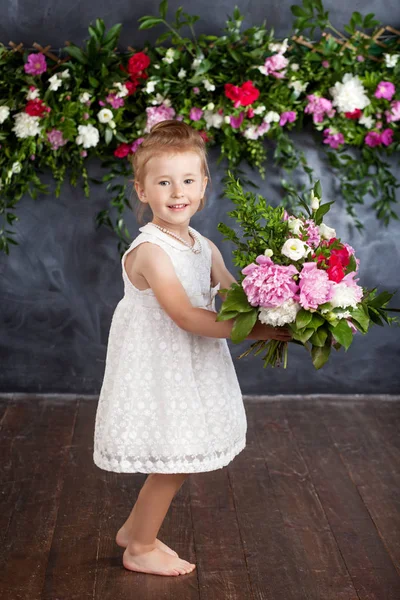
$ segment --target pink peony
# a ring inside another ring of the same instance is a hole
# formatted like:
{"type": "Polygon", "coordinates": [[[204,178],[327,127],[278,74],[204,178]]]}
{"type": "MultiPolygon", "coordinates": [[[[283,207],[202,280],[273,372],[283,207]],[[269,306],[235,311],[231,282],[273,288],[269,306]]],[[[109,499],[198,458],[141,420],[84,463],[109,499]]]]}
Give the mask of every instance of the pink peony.
{"type": "Polygon", "coordinates": [[[388,123],[391,122],[400,120],[400,100],[396,100],[391,103],[391,110],[389,111],[385,111],[386,118],[388,123]]]}
{"type": "Polygon", "coordinates": [[[299,276],[300,277],[299,290],[299,302],[302,307],[307,310],[312,309],[317,309],[319,305],[323,304],[332,298],[333,290],[333,284],[329,279],[326,271],[318,268],[316,262],[305,262],[299,276]]]}
{"type": "Polygon", "coordinates": [[[155,124],[165,120],[173,119],[175,115],[175,110],[171,107],[166,106],[164,103],[158,106],[154,106],[146,108],[147,117],[147,121],[146,126],[144,130],[145,133],[149,133],[151,129],[155,124]]]}
{"type": "Polygon", "coordinates": [[[325,138],[323,141],[323,143],[330,145],[331,148],[338,149],[339,145],[345,143],[345,139],[342,133],[331,133],[331,130],[328,128],[323,131],[325,138]]]}
{"type": "Polygon", "coordinates": [[[289,62],[287,58],[279,53],[267,58],[264,64],[265,74],[268,75],[272,75],[277,78],[283,78],[286,72],[281,70],[284,69],[288,66],[289,62]]]}
{"type": "Polygon", "coordinates": [[[295,111],[286,111],[281,114],[279,124],[280,126],[284,126],[287,122],[294,122],[296,119],[297,115],[295,111]]]}
{"type": "Polygon", "coordinates": [[[395,93],[396,89],[393,83],[385,81],[381,81],[378,85],[376,90],[374,94],[376,98],[383,98],[387,100],[391,101],[395,93]]]}
{"type": "Polygon", "coordinates": [[[192,107],[190,111],[190,112],[189,116],[191,120],[196,121],[200,120],[203,114],[203,110],[199,108],[195,107],[192,107]]]}
{"type": "Polygon", "coordinates": [[[319,123],[324,120],[325,116],[332,117],[335,115],[336,111],[332,106],[332,102],[325,98],[316,96],[313,94],[309,94],[311,95],[307,95],[308,105],[305,107],[304,112],[309,114],[313,114],[313,123],[319,123]]]}
{"type": "Polygon", "coordinates": [[[251,306],[261,306],[269,308],[279,306],[285,301],[294,297],[298,290],[298,286],[292,277],[299,272],[294,265],[285,266],[281,265],[277,265],[268,257],[261,255],[256,258],[257,264],[253,263],[242,269],[242,273],[247,275],[241,283],[251,306]]]}
{"type": "Polygon", "coordinates": [[[41,73],[46,72],[47,68],[46,59],[44,54],[39,52],[40,53],[33,53],[28,55],[28,59],[24,66],[24,69],[27,74],[38,75],[43,74],[41,73]]]}

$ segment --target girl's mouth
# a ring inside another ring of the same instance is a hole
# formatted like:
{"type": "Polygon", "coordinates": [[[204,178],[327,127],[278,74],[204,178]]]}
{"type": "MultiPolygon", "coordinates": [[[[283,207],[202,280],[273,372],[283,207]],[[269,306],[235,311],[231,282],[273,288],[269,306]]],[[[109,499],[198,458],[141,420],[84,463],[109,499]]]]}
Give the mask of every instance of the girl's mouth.
{"type": "Polygon", "coordinates": [[[174,211],[180,211],[185,209],[187,205],[188,204],[173,204],[175,205],[170,205],[167,207],[174,211]]]}

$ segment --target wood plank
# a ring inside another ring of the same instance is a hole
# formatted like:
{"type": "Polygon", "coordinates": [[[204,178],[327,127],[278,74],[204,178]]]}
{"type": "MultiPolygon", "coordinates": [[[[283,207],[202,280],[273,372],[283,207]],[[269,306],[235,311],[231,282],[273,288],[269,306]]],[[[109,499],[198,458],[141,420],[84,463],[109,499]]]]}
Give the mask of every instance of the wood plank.
{"type": "Polygon", "coordinates": [[[307,466],[299,452],[296,442],[288,425],[282,403],[270,403],[259,409],[255,423],[256,434],[267,464],[273,489],[286,527],[295,558],[295,567],[301,574],[303,593],[302,597],[329,600],[355,600],[357,595],[340,551],[309,473],[307,466]]]}
{"type": "Polygon", "coordinates": [[[3,488],[7,487],[12,492],[8,496],[8,511],[12,497],[16,501],[14,510],[8,519],[8,530],[0,550],[0,587],[4,596],[9,600],[24,598],[40,598],[58,507],[59,497],[62,486],[64,469],[68,458],[68,446],[71,441],[76,413],[76,402],[56,403],[43,399],[33,404],[16,402],[8,408],[2,423],[6,434],[2,440],[5,444],[12,442],[13,451],[9,456],[7,476],[3,488]],[[22,460],[16,465],[15,472],[19,477],[22,473],[23,458],[30,471],[26,471],[23,479],[18,479],[18,487],[13,491],[11,487],[14,461],[15,457],[22,460]]]}
{"type": "MultiPolygon", "coordinates": [[[[352,579],[360,600],[369,600],[394,599],[399,597],[399,582],[396,572],[362,498],[349,473],[342,461],[336,439],[332,440],[328,430],[333,427],[343,430],[349,420],[354,424],[353,417],[348,416],[350,404],[328,405],[323,401],[305,403],[285,402],[284,405],[288,421],[302,455],[308,467],[311,478],[352,579]]],[[[354,446],[362,433],[353,427],[352,433],[347,441],[354,446]]]]}

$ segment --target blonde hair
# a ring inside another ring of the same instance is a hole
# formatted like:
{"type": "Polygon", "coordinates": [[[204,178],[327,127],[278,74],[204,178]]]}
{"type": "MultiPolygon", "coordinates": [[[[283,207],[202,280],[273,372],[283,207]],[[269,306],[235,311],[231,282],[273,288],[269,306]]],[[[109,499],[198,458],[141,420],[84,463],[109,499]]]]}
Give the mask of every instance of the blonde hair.
{"type": "MultiPolygon", "coordinates": [[[[130,181],[144,182],[146,165],[151,158],[158,154],[164,153],[182,153],[190,151],[196,152],[200,157],[203,176],[207,176],[211,186],[211,180],[207,160],[207,150],[204,140],[198,132],[190,126],[179,120],[170,119],[159,122],[151,128],[150,133],[146,135],[136,151],[131,157],[131,162],[135,179],[130,181]]],[[[145,221],[145,214],[148,208],[151,210],[148,204],[142,203],[136,193],[136,206],[132,206],[137,220],[142,225],[145,221]]],[[[207,202],[204,195],[199,206],[198,211],[202,210],[207,202]]]]}

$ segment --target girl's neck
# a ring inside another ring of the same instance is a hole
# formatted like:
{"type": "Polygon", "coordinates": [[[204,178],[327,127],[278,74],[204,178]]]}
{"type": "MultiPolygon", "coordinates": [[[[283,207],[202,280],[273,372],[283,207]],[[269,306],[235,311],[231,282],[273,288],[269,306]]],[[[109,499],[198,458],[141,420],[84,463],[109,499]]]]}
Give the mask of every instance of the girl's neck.
{"type": "Polygon", "coordinates": [[[155,218],[150,222],[169,231],[173,233],[190,242],[191,238],[189,234],[189,221],[181,224],[172,224],[164,221],[158,218],[155,218]]]}

